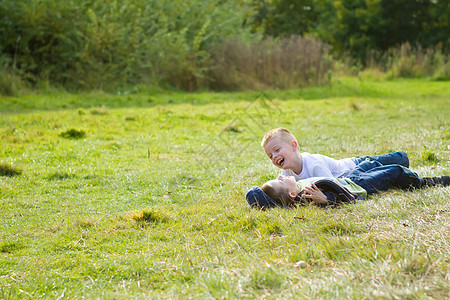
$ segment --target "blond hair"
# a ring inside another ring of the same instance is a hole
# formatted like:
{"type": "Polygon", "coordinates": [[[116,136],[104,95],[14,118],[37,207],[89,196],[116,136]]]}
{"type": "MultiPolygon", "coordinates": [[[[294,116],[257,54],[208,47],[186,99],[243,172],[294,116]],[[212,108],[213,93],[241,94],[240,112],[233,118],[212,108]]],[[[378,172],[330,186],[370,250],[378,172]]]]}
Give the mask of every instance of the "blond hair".
{"type": "Polygon", "coordinates": [[[281,128],[276,128],[269,131],[265,134],[260,145],[264,148],[270,140],[275,139],[273,138],[279,137],[281,138],[288,143],[294,140],[296,141],[296,139],[292,133],[288,130],[284,128],[280,127],[281,128]]]}
{"type": "Polygon", "coordinates": [[[284,190],[280,188],[274,188],[272,184],[270,184],[270,180],[262,185],[261,190],[265,193],[277,203],[282,206],[291,206],[295,203],[289,196],[288,190],[284,190]]]}

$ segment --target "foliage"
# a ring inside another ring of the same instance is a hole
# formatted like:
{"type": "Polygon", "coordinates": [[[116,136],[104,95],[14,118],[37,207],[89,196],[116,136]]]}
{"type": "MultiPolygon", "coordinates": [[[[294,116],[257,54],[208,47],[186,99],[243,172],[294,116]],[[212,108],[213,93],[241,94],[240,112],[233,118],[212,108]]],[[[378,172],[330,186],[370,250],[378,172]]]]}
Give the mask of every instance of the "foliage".
{"type": "Polygon", "coordinates": [[[425,48],[441,44],[446,51],[450,50],[450,40],[448,36],[450,5],[448,1],[442,0],[396,0],[398,1],[381,0],[382,13],[381,17],[386,20],[383,30],[384,38],[381,35],[377,37],[377,44],[379,49],[384,50],[403,43],[419,44],[420,46],[425,48]]]}
{"type": "Polygon", "coordinates": [[[25,85],[23,83],[19,76],[11,72],[3,71],[3,73],[0,69],[0,95],[10,96],[14,96],[19,94],[19,91],[23,89],[25,85]]]}
{"type": "Polygon", "coordinates": [[[405,0],[355,0],[353,1],[335,1],[335,8],[337,12],[337,17],[334,25],[329,34],[334,35],[335,41],[334,45],[338,51],[349,50],[353,56],[365,61],[367,53],[366,49],[384,51],[404,43],[425,47],[436,46],[439,42],[448,49],[449,37],[442,34],[445,30],[445,23],[439,23],[434,20],[442,20],[441,16],[448,19],[444,14],[449,10],[439,10],[439,6],[443,6],[445,1],[417,0],[413,1],[405,0]]]}
{"type": "Polygon", "coordinates": [[[333,45],[337,52],[350,51],[353,57],[364,60],[367,49],[377,49],[376,38],[382,34],[380,31],[384,24],[385,19],[381,18],[381,5],[379,0],[370,1],[362,0],[353,0],[349,1],[335,1],[334,6],[336,10],[336,18],[332,28],[328,28],[328,35],[333,35],[333,45]]]}
{"type": "MultiPolygon", "coordinates": [[[[327,82],[331,71],[327,43],[340,58],[350,55],[356,64],[369,65],[372,51],[379,53],[378,59],[393,49],[407,43],[414,48],[439,50],[446,57],[449,48],[448,27],[448,2],[439,0],[351,0],[347,1],[327,0],[275,0],[205,0],[160,0],[69,0],[62,2],[54,0],[28,0],[20,1],[0,0],[0,94],[5,95],[18,95],[28,85],[41,89],[63,88],[71,91],[98,89],[112,91],[131,86],[152,86],[156,88],[174,88],[192,91],[205,88],[229,89],[294,88],[299,86],[327,82]],[[303,49],[312,45],[321,49],[317,54],[303,49]],[[297,63],[307,61],[313,55],[311,63],[297,63]],[[294,52],[298,48],[302,58],[294,52]],[[321,70],[314,70],[319,63],[321,70]],[[251,51],[256,51],[254,58],[251,51]]],[[[443,68],[434,76],[445,80],[447,72],[443,68]]]]}
{"type": "Polygon", "coordinates": [[[0,95],[13,96],[18,95],[20,90],[22,90],[26,87],[24,83],[15,71],[12,65],[12,60],[6,56],[0,55],[0,95]]]}
{"type": "Polygon", "coordinates": [[[428,48],[423,48],[419,46],[413,47],[407,42],[399,47],[392,48],[385,52],[375,51],[368,52],[366,63],[366,69],[363,73],[369,70],[376,71],[388,78],[401,78],[426,77],[438,80],[448,80],[450,77],[450,55],[443,52],[440,47],[428,48]]]}
{"type": "Polygon", "coordinates": [[[393,77],[432,77],[445,79],[450,77],[450,56],[442,54],[440,51],[431,49],[412,48],[409,44],[404,44],[397,50],[392,50],[387,53],[389,60],[387,67],[388,73],[393,77]]]}
{"type": "Polygon", "coordinates": [[[207,86],[215,90],[259,90],[271,88],[297,88],[303,86],[325,84],[329,82],[332,67],[330,55],[328,55],[329,47],[319,41],[299,36],[291,36],[291,37],[278,40],[267,38],[258,43],[252,43],[248,44],[237,38],[225,40],[214,48],[211,55],[214,67],[206,74],[211,83],[207,86]]]}
{"type": "Polygon", "coordinates": [[[446,298],[448,293],[449,254],[449,188],[436,187],[407,192],[395,190],[376,195],[355,205],[326,210],[310,207],[261,211],[249,209],[244,197],[247,189],[277,175],[279,171],[272,166],[259,145],[262,135],[270,128],[281,126],[289,128],[298,138],[302,151],[321,153],[339,158],[404,149],[409,155],[412,169],[422,176],[449,174],[449,129],[450,91],[447,82],[413,79],[362,81],[357,78],[339,78],[324,87],[309,87],[301,89],[235,93],[122,91],[120,95],[96,92],[75,94],[61,93],[32,94],[0,98],[0,158],[11,165],[25,170],[21,176],[0,176],[0,210],[2,217],[0,252],[0,296],[5,299],[30,298],[118,298],[122,299],[245,298],[333,299],[338,295],[343,298],[446,298]],[[88,133],[84,139],[66,139],[58,135],[67,128],[82,128],[88,133]],[[108,113],[89,113],[105,104],[108,113]]]}
{"type": "Polygon", "coordinates": [[[332,0],[317,0],[305,1],[283,0],[274,1],[262,0],[253,0],[254,12],[250,19],[256,28],[262,27],[266,35],[283,36],[294,34],[316,34],[322,41],[332,45],[335,53],[342,55],[348,52],[355,58],[366,64],[367,50],[385,51],[402,44],[407,43],[427,48],[440,45],[445,52],[450,49],[450,40],[448,36],[449,13],[450,9],[448,1],[440,0],[351,0],[344,1],[332,0]]]}
{"type": "Polygon", "coordinates": [[[250,13],[248,17],[253,30],[258,31],[263,30],[266,36],[277,37],[279,36],[302,35],[309,33],[318,17],[314,0],[298,0],[294,1],[290,0],[276,0],[272,1],[264,0],[254,0],[250,1],[253,9],[250,13]]]}
{"type": "Polygon", "coordinates": [[[70,0],[62,2],[51,0],[36,0],[16,1],[0,0],[0,52],[11,60],[16,68],[22,72],[22,77],[34,83],[47,80],[74,88],[101,88],[106,89],[120,85],[142,83],[170,85],[185,89],[198,87],[196,80],[202,78],[205,68],[210,67],[203,64],[208,57],[208,50],[211,44],[231,35],[248,36],[246,29],[242,27],[242,15],[246,13],[245,8],[236,9],[240,1],[222,1],[218,0],[198,1],[153,1],[131,0],[122,1],[90,0],[70,0]]]}

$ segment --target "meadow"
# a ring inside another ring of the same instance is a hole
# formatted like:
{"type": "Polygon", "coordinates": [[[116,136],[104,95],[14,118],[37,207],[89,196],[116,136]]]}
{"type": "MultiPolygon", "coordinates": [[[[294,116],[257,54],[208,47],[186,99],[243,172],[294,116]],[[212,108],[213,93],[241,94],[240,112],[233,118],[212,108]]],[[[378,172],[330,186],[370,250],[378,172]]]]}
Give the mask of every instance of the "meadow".
{"type": "Polygon", "coordinates": [[[0,97],[0,211],[2,223],[0,234],[0,299],[34,298],[173,299],[197,298],[206,299],[264,298],[442,299],[449,297],[450,187],[436,187],[412,191],[393,190],[370,197],[367,201],[335,209],[308,207],[262,211],[250,209],[245,200],[246,190],[276,176],[279,172],[268,160],[259,144],[264,132],[275,127],[287,127],[298,137],[301,150],[340,158],[402,150],[409,154],[412,169],[422,176],[450,174],[450,85],[448,81],[433,81],[422,79],[387,80],[348,78],[335,78],[326,86],[299,89],[228,93],[160,91],[143,89],[127,90],[114,94],[97,91],[75,94],[58,91],[35,92],[14,97],[0,97]]]}

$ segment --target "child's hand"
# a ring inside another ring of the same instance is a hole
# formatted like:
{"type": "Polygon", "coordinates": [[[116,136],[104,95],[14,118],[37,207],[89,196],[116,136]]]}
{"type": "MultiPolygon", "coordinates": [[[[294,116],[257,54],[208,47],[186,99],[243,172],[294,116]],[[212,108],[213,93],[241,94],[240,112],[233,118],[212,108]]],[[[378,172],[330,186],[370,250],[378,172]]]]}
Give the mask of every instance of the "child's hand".
{"type": "Polygon", "coordinates": [[[311,199],[313,204],[324,204],[328,203],[328,200],[325,194],[317,188],[317,186],[313,183],[312,182],[311,187],[305,187],[303,190],[303,197],[311,199]]]}

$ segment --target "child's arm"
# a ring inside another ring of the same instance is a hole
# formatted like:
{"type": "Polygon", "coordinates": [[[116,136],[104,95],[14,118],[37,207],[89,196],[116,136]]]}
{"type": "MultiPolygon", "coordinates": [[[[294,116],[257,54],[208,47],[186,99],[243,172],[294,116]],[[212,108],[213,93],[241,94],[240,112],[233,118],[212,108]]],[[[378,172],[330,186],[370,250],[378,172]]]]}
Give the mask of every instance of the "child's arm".
{"type": "Polygon", "coordinates": [[[326,204],[328,203],[328,199],[326,195],[319,189],[317,187],[313,182],[310,187],[304,187],[302,191],[303,191],[302,197],[306,198],[311,199],[313,204],[326,204]]]}

